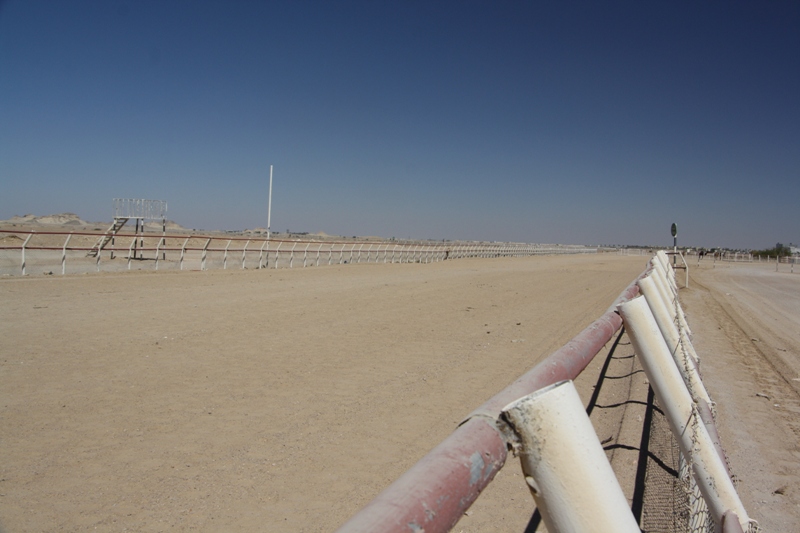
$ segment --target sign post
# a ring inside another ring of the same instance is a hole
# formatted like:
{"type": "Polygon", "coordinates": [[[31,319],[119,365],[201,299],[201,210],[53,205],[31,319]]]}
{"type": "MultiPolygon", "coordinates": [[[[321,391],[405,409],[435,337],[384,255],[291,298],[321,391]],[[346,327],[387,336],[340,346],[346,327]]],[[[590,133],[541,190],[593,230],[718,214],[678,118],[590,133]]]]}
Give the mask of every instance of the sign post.
{"type": "Polygon", "coordinates": [[[672,223],[671,228],[671,233],[673,237],[674,242],[673,243],[673,266],[675,266],[677,261],[677,227],[676,223],[672,223]]]}

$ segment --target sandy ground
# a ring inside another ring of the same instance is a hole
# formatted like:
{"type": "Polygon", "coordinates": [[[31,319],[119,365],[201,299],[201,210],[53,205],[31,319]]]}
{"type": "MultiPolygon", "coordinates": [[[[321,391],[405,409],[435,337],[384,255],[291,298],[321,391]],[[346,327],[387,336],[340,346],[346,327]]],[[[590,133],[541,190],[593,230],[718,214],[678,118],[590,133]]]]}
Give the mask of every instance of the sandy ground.
{"type": "Polygon", "coordinates": [[[692,276],[689,289],[680,292],[694,335],[693,343],[701,357],[701,368],[704,381],[712,397],[717,402],[718,426],[734,473],[739,479],[738,489],[744,505],[765,531],[796,531],[800,518],[800,368],[800,272],[789,273],[789,265],[780,265],[781,272],[775,272],[775,263],[722,263],[705,260],[700,264],[690,265],[692,276]]]}
{"type": "MultiPolygon", "coordinates": [[[[289,270],[103,273],[90,275],[0,279],[0,526],[3,531],[329,531],[336,528],[452,431],[468,413],[580,331],[603,312],[628,283],[644,269],[647,258],[593,255],[450,261],[432,264],[363,264],[289,270]]],[[[799,517],[796,374],[798,328],[770,325],[751,338],[735,313],[759,313],[760,287],[744,297],[751,275],[733,276],[741,269],[703,266],[696,272],[698,283],[682,293],[710,392],[718,402],[722,435],[746,505],[768,531],[790,531],[799,517]],[[784,367],[763,353],[765,345],[774,346],[784,367]]],[[[587,404],[597,390],[592,420],[627,494],[632,490],[641,420],[646,383],[623,336],[602,380],[603,353],[575,383],[587,404]]],[[[524,531],[535,507],[513,460],[456,527],[455,531],[524,531]]],[[[772,321],[798,320],[796,301],[772,321]]],[[[800,273],[787,286],[796,294],[800,273]]]]}

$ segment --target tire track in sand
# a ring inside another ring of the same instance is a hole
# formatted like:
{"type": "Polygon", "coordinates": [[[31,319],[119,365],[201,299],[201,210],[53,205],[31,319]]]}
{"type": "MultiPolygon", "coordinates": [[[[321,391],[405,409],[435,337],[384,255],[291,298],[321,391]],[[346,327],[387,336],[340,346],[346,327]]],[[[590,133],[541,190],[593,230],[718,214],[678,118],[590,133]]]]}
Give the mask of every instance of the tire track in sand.
{"type": "MultiPolygon", "coordinates": [[[[705,294],[709,309],[722,331],[740,355],[742,363],[755,375],[758,382],[763,385],[770,392],[769,396],[774,399],[779,397],[784,402],[796,403],[800,408],[800,381],[796,381],[791,377],[795,373],[782,359],[769,344],[758,340],[759,334],[751,323],[741,318],[737,312],[713,290],[693,279],[694,286],[700,288],[705,294]],[[759,360],[765,362],[767,366],[759,364],[759,360]]],[[[793,431],[800,436],[800,424],[793,424],[793,431]]]]}
{"type": "Polygon", "coordinates": [[[704,380],[711,396],[717,403],[717,422],[723,444],[737,481],[737,489],[750,517],[757,520],[764,531],[793,531],[800,515],[800,477],[796,468],[800,457],[800,398],[790,368],[770,350],[777,339],[764,334],[753,316],[746,321],[726,298],[728,285],[720,288],[698,282],[694,276],[692,289],[681,289],[680,297],[694,333],[693,342],[700,357],[704,380]],[[760,337],[753,335],[753,331],[759,331],[760,337]]]}

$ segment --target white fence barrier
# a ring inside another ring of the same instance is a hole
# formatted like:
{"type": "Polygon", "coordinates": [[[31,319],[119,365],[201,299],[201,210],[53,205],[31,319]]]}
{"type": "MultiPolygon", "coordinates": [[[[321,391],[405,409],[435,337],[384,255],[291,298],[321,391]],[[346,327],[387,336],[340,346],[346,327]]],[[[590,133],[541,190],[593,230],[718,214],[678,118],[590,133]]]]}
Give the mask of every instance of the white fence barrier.
{"type": "Polygon", "coordinates": [[[117,233],[109,245],[95,257],[86,258],[86,252],[93,250],[98,237],[105,234],[92,232],[45,232],[0,230],[0,272],[5,274],[52,273],[60,266],[61,274],[72,272],[132,270],[135,263],[140,268],[152,264],[152,269],[201,270],[216,268],[228,269],[230,258],[235,257],[238,268],[292,268],[299,263],[304,267],[357,263],[429,263],[452,259],[504,257],[520,257],[540,255],[598,253],[597,248],[574,246],[515,243],[404,241],[383,241],[283,240],[252,236],[205,235],[129,234],[117,233]],[[20,262],[13,266],[14,253],[20,253],[20,262]]]}
{"type": "Polygon", "coordinates": [[[749,518],[737,493],[717,435],[712,409],[712,402],[698,374],[699,361],[690,340],[691,334],[677,298],[675,275],[664,252],[659,252],[652,260],[653,267],[649,275],[638,281],[642,297],[634,298],[620,306],[619,310],[637,356],[640,360],[659,404],[664,410],[675,439],[678,443],[686,475],[691,476],[690,491],[694,496],[691,506],[693,531],[758,531],[758,525],[749,518]]]}
{"type": "Polygon", "coordinates": [[[639,533],[639,528],[600,441],[572,381],[563,381],[539,390],[503,408],[503,416],[513,429],[519,441],[518,450],[524,476],[548,531],[639,533]]]}

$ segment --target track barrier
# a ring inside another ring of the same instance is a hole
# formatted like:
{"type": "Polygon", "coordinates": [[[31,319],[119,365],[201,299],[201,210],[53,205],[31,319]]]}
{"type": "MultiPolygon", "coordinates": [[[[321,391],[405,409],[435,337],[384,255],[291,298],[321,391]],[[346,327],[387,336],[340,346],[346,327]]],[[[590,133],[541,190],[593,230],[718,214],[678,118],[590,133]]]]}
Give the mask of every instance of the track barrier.
{"type": "Polygon", "coordinates": [[[451,529],[505,464],[510,444],[510,434],[500,419],[501,410],[512,402],[535,391],[564,380],[574,380],[622,326],[622,320],[615,310],[616,305],[633,297],[639,292],[635,281],[622,292],[612,307],[569,342],[470,414],[448,438],[430,452],[340,528],[339,533],[393,532],[423,531],[427,533],[446,532],[451,529]]]}
{"type": "MultiPolygon", "coordinates": [[[[230,255],[241,254],[241,260],[237,262],[242,270],[248,267],[248,257],[258,257],[255,269],[294,267],[296,255],[303,267],[338,264],[379,263],[430,263],[451,259],[505,257],[523,257],[537,255],[597,253],[597,248],[580,246],[515,243],[404,241],[359,241],[278,239],[254,236],[202,235],[170,234],[118,233],[114,230],[105,233],[85,232],[0,230],[0,252],[11,253],[17,249],[20,253],[20,266],[16,273],[28,275],[32,251],[41,255],[36,268],[55,268],[60,264],[62,276],[68,272],[68,261],[80,265],[80,269],[73,267],[73,271],[101,270],[104,265],[107,270],[121,270],[113,261],[116,253],[124,249],[127,270],[132,270],[133,262],[143,265],[152,263],[154,271],[160,268],[204,270],[215,268],[228,269],[230,255]],[[86,253],[91,254],[91,263],[86,262],[86,253]],[[60,263],[56,257],[60,251],[60,263]]],[[[15,271],[7,266],[2,270],[15,271]]]]}
{"type": "Polygon", "coordinates": [[[639,533],[639,528],[576,389],[571,381],[562,381],[533,393],[507,406],[503,411],[503,418],[513,429],[518,439],[517,450],[526,482],[549,531],[615,531],[621,533],[639,533]]]}
{"type": "MultiPolygon", "coordinates": [[[[549,531],[627,531],[631,526],[631,509],[622,509],[615,479],[597,453],[599,442],[595,434],[587,435],[585,413],[578,414],[574,405],[566,411],[571,383],[623,326],[646,373],[655,398],[664,412],[681,453],[681,475],[691,479],[693,531],[717,532],[755,532],[759,527],[749,517],[738,496],[715,427],[713,403],[699,376],[700,359],[691,342],[692,333],[679,302],[675,271],[666,253],[660,250],[650,260],[644,272],[625,289],[605,313],[562,347],[466,417],[454,432],[341,527],[340,533],[424,531],[428,533],[450,531],[504,465],[510,449],[520,453],[523,473],[549,531]],[[584,428],[573,434],[562,434],[547,417],[561,420],[568,416],[576,422],[564,426],[584,428]],[[536,443],[556,437],[562,441],[555,449],[536,448],[536,443]],[[589,464],[580,466],[578,456],[590,457],[589,464]],[[570,440],[588,446],[578,451],[570,440]],[[572,475],[576,473],[585,485],[577,485],[572,475]],[[566,458],[569,468],[557,465],[566,458]]],[[[228,267],[228,255],[241,252],[240,268],[247,268],[247,253],[258,254],[258,268],[293,267],[295,256],[302,253],[302,266],[339,263],[426,263],[458,258],[511,257],[558,253],[592,253],[597,249],[505,243],[358,242],[266,239],[253,237],[190,235],[160,235],[140,241],[141,235],[116,235],[117,239],[129,238],[127,268],[137,259],[133,250],[154,252],[154,269],[159,269],[159,254],[179,252],[178,268],[182,270],[190,252],[199,255],[200,270],[209,268],[209,253],[217,253],[223,269],[228,267]]],[[[2,230],[0,234],[14,234],[21,244],[0,246],[0,250],[20,250],[22,275],[26,275],[31,250],[60,252],[62,275],[67,272],[67,251],[89,251],[97,233],[16,231],[2,230]],[[35,238],[43,236],[64,240],[56,245],[37,244],[35,238]],[[82,237],[86,244],[70,245],[71,240],[82,237]]],[[[99,271],[101,253],[95,259],[99,271]]]]}
{"type": "Polygon", "coordinates": [[[685,319],[678,299],[673,270],[662,268],[669,261],[663,252],[658,252],[651,262],[655,267],[637,283],[643,295],[620,305],[619,310],[635,351],[641,362],[659,404],[664,410],[674,437],[678,443],[685,463],[703,499],[696,499],[693,512],[699,514],[708,512],[708,530],[723,531],[723,526],[731,531],[757,531],[757,524],[749,518],[736,491],[716,432],[711,400],[699,376],[699,361],[690,339],[691,333],[685,325],[685,319]],[[669,288],[666,294],[654,288],[660,282],[669,288]],[[669,309],[669,315],[665,314],[665,309],[669,309]]]}
{"type": "MultiPolygon", "coordinates": [[[[393,532],[422,531],[429,533],[450,531],[504,465],[510,449],[520,457],[523,474],[548,531],[593,532],[639,531],[639,527],[612,471],[572,382],[623,326],[646,373],[656,400],[665,412],[681,453],[681,476],[692,479],[688,486],[690,513],[687,532],[750,533],[758,531],[758,524],[749,518],[737,494],[716,431],[712,402],[699,376],[699,360],[691,344],[691,333],[679,304],[674,271],[665,252],[658,252],[648,263],[646,270],[620,294],[608,311],[562,347],[469,415],[448,437],[338,529],[338,533],[393,532]]],[[[642,439],[649,438],[649,424],[646,420],[642,439]]]]}

